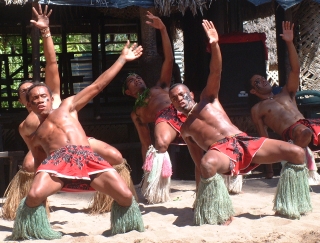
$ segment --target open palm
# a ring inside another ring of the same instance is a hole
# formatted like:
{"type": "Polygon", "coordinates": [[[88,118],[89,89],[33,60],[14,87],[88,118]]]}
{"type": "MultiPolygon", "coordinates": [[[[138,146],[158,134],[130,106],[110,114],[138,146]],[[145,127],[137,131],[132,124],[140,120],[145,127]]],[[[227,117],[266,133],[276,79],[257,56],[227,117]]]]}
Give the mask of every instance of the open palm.
{"type": "Polygon", "coordinates": [[[122,53],[126,60],[129,61],[133,60],[141,56],[143,48],[141,46],[137,46],[137,45],[135,42],[130,48],[130,41],[128,40],[123,50],[122,49],[122,53]]]}
{"type": "Polygon", "coordinates": [[[283,33],[279,35],[282,36],[282,39],[287,42],[288,41],[292,41],[293,39],[293,30],[294,24],[290,25],[292,24],[288,21],[283,21],[282,23],[283,33]]]}
{"type": "Polygon", "coordinates": [[[213,21],[204,20],[203,21],[202,25],[204,29],[209,40],[210,45],[212,43],[217,43],[219,39],[218,33],[217,32],[212,22],[213,21]]]}
{"type": "Polygon", "coordinates": [[[42,9],[40,3],[39,5],[39,13],[33,6],[33,12],[37,19],[37,21],[34,20],[30,20],[30,22],[34,24],[37,28],[41,29],[45,29],[45,28],[49,27],[49,18],[52,12],[52,10],[49,11],[49,13],[47,13],[48,7],[46,4],[43,14],[42,11],[42,9]]]}

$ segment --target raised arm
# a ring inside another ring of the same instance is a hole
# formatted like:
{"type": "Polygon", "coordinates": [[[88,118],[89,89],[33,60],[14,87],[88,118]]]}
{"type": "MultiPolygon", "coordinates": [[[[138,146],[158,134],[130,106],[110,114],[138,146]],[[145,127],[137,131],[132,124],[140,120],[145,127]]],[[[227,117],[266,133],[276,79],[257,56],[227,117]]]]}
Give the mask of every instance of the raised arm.
{"type": "Polygon", "coordinates": [[[33,7],[32,9],[34,14],[36,17],[37,21],[33,20],[29,21],[40,30],[43,42],[44,52],[46,62],[45,73],[45,82],[52,92],[54,99],[54,108],[60,105],[61,101],[60,94],[60,79],[59,75],[58,68],[54,46],[49,26],[49,18],[53,10],[48,11],[48,6],[46,5],[43,12],[40,3],[39,6],[39,12],[33,7]]]}
{"type": "Polygon", "coordinates": [[[75,110],[78,111],[82,108],[91,100],[103,90],[113,79],[118,73],[125,64],[126,62],[134,60],[138,58],[142,55],[142,50],[143,50],[141,46],[137,46],[135,42],[130,48],[130,42],[128,40],[119,57],[111,67],[105,71],[90,85],[85,88],[75,95],[66,99],[66,102],[68,102],[70,108],[70,112],[75,110]]]}
{"type": "Polygon", "coordinates": [[[298,55],[295,47],[293,43],[293,34],[294,24],[292,24],[288,21],[284,21],[282,22],[283,34],[281,34],[282,38],[285,42],[287,47],[290,66],[291,68],[286,85],[284,86],[292,98],[294,98],[299,86],[300,80],[300,65],[298,55]]]}
{"type": "Polygon", "coordinates": [[[147,11],[147,17],[152,21],[146,21],[147,24],[159,30],[161,34],[163,52],[164,54],[164,59],[161,70],[160,78],[157,83],[157,85],[162,87],[163,88],[169,88],[170,86],[172,76],[173,64],[174,61],[173,56],[172,48],[171,44],[166,27],[160,18],[147,11]]]}
{"type": "Polygon", "coordinates": [[[255,125],[257,131],[259,135],[259,136],[264,137],[269,137],[268,134],[267,130],[267,126],[265,125],[259,112],[259,105],[255,105],[251,110],[251,115],[253,122],[255,125]]]}
{"type": "Polygon", "coordinates": [[[222,59],[219,44],[218,46],[218,41],[219,39],[218,34],[212,22],[211,21],[203,20],[202,27],[203,25],[204,31],[205,31],[208,38],[211,49],[210,72],[208,77],[206,86],[202,92],[200,97],[201,99],[206,98],[213,100],[213,99],[218,97],[218,93],[220,88],[220,84],[222,67],[222,59]]]}
{"type": "Polygon", "coordinates": [[[134,111],[131,113],[131,117],[134,124],[138,132],[139,137],[141,144],[141,150],[143,161],[145,161],[146,154],[150,145],[152,144],[150,133],[150,130],[148,124],[144,123],[143,124],[137,115],[136,115],[134,111]]]}

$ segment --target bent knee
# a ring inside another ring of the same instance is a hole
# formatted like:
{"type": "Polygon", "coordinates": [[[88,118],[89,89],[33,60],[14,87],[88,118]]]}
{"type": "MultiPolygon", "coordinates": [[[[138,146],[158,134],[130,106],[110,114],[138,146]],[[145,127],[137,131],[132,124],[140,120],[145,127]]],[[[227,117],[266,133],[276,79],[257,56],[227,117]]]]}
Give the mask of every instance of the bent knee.
{"type": "Polygon", "coordinates": [[[120,152],[118,151],[112,151],[110,154],[110,158],[106,161],[108,162],[112,165],[114,166],[115,165],[119,165],[123,163],[124,161],[122,156],[120,152]]]}
{"type": "Polygon", "coordinates": [[[305,146],[306,148],[311,141],[313,133],[309,128],[306,127],[296,132],[296,135],[294,139],[295,144],[304,148],[305,146]]]}
{"type": "Polygon", "coordinates": [[[218,164],[216,159],[211,157],[209,158],[204,156],[201,160],[200,166],[201,176],[205,178],[208,178],[214,176],[217,172],[217,170],[218,164]]]}
{"type": "Polygon", "coordinates": [[[28,202],[28,206],[31,202],[31,204],[41,204],[44,200],[44,199],[40,191],[36,188],[34,188],[32,187],[29,192],[27,196],[28,200],[27,200],[28,202]]]}
{"type": "Polygon", "coordinates": [[[122,197],[121,202],[119,202],[120,205],[125,206],[126,206],[126,207],[131,205],[132,203],[133,195],[131,191],[129,189],[128,187],[128,189],[123,191],[122,193],[122,197]]]}
{"type": "Polygon", "coordinates": [[[167,151],[170,144],[170,141],[162,139],[158,139],[157,141],[156,139],[155,147],[156,151],[157,149],[159,153],[165,153],[167,151]]]}
{"type": "Polygon", "coordinates": [[[34,164],[34,160],[32,159],[26,159],[23,161],[22,168],[23,170],[27,172],[31,173],[35,172],[34,164]]]}
{"type": "Polygon", "coordinates": [[[305,153],[304,149],[298,146],[295,146],[293,149],[292,154],[291,152],[292,158],[293,159],[289,162],[295,162],[295,164],[304,164],[305,160],[305,153]]]}

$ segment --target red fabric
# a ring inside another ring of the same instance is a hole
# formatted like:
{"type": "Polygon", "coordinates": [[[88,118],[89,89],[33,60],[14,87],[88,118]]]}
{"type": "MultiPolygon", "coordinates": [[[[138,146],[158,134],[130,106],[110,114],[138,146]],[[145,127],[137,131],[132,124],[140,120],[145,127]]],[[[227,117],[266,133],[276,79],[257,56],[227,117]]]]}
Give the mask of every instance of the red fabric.
{"type": "Polygon", "coordinates": [[[320,119],[301,119],[283,131],[282,136],[283,140],[287,141],[292,140],[293,134],[293,130],[299,125],[303,125],[311,129],[313,133],[313,144],[316,146],[320,145],[319,144],[318,136],[320,133],[320,119]]]}
{"type": "MultiPolygon", "coordinates": [[[[64,147],[57,150],[50,155],[42,162],[38,168],[36,173],[44,171],[54,176],[59,177],[63,179],[72,179],[67,181],[69,183],[78,184],[78,186],[69,185],[69,188],[74,189],[78,187],[79,191],[80,189],[87,188],[86,190],[92,190],[92,188],[88,188],[88,186],[91,182],[90,176],[95,174],[110,170],[114,170],[112,166],[97,154],[93,152],[90,146],[83,146],[69,145],[64,147]],[[80,180],[77,183],[76,180],[80,180]],[[86,180],[88,182],[83,182],[86,180]]],[[[67,183],[65,183],[65,187],[68,187],[67,183]]]]}
{"type": "Polygon", "coordinates": [[[176,139],[171,143],[178,144],[185,144],[185,143],[180,135],[180,130],[182,125],[185,121],[187,117],[182,113],[176,110],[172,104],[170,106],[161,110],[156,114],[156,118],[155,125],[156,125],[161,122],[166,122],[174,128],[179,134],[176,139]]]}
{"type": "MultiPolygon", "coordinates": [[[[238,32],[240,33],[232,33],[219,36],[219,44],[229,44],[240,43],[253,42],[262,41],[264,45],[265,53],[265,60],[268,60],[268,50],[266,46],[266,37],[265,33],[242,33],[238,32]]],[[[209,43],[207,43],[207,46],[206,51],[209,53],[211,53],[211,47],[209,43]]]]}
{"type": "Polygon", "coordinates": [[[209,150],[216,150],[224,154],[230,158],[230,172],[225,174],[232,175],[245,174],[259,166],[258,164],[251,163],[253,158],[258,150],[260,149],[266,138],[260,137],[253,137],[249,136],[245,133],[240,133],[240,134],[222,139],[210,146],[209,150]]]}

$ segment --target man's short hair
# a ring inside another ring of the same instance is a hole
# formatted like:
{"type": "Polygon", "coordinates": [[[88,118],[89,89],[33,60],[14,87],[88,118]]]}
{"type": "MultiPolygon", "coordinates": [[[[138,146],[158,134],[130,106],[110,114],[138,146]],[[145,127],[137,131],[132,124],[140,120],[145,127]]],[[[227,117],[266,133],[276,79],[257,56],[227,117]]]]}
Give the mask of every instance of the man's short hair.
{"type": "Polygon", "coordinates": [[[125,95],[125,92],[128,88],[127,84],[127,80],[129,76],[136,75],[141,77],[138,73],[134,72],[130,72],[126,74],[123,79],[122,84],[122,94],[125,95]]]}
{"type": "Polygon", "coordinates": [[[169,92],[174,88],[178,86],[183,86],[190,92],[189,88],[184,84],[182,83],[176,83],[172,85],[171,85],[169,89],[169,92]]]}
{"type": "Polygon", "coordinates": [[[27,92],[26,95],[26,99],[28,103],[30,100],[30,92],[33,88],[38,87],[45,87],[47,89],[50,96],[51,98],[52,96],[52,92],[49,88],[45,83],[35,82],[34,84],[29,87],[27,92]]]}
{"type": "Polygon", "coordinates": [[[31,80],[25,80],[23,81],[19,84],[17,92],[18,93],[18,97],[20,100],[20,89],[22,85],[26,83],[30,83],[33,84],[33,81],[31,80]]]}

